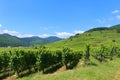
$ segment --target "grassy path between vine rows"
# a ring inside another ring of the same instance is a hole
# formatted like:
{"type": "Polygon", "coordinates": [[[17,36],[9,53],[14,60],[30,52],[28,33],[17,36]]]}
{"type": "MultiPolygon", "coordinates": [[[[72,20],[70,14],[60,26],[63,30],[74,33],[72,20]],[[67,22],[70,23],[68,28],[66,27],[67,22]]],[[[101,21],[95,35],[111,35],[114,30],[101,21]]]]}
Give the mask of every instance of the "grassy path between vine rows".
{"type": "Polygon", "coordinates": [[[59,69],[55,72],[51,74],[42,74],[41,72],[39,73],[35,73],[22,77],[24,78],[19,78],[15,79],[15,77],[13,76],[10,78],[5,79],[8,80],[120,80],[120,58],[117,58],[112,61],[105,62],[101,64],[98,62],[94,62],[97,64],[95,65],[88,66],[84,67],[81,67],[79,63],[78,65],[75,69],[71,70],[64,70],[64,67],[63,67],[59,69]]]}

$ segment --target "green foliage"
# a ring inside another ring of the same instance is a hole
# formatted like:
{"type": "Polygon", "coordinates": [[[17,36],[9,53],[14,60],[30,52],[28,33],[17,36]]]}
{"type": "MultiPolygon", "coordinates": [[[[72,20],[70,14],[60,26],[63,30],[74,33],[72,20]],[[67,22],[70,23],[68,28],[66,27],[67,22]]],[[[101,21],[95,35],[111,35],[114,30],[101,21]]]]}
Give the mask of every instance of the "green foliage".
{"type": "Polygon", "coordinates": [[[8,53],[5,51],[3,51],[0,55],[0,70],[4,69],[5,70],[8,68],[9,64],[9,58],[10,58],[8,53]]]}
{"type": "Polygon", "coordinates": [[[77,64],[79,61],[80,58],[81,60],[82,56],[82,55],[80,51],[79,52],[77,51],[75,52],[68,48],[63,48],[62,53],[62,61],[63,65],[67,68],[65,69],[68,69],[72,67],[76,65],[74,64],[77,64]],[[69,65],[69,66],[68,67],[68,65],[69,65]]]}
{"type": "MultiPolygon", "coordinates": [[[[36,48],[10,48],[7,50],[3,52],[4,51],[1,51],[0,56],[0,71],[5,71],[7,70],[12,71],[17,74],[18,78],[19,77],[21,76],[21,72],[28,70],[29,72],[29,73],[34,69],[35,72],[37,70],[39,72],[42,70],[44,74],[46,72],[44,71],[50,68],[54,68],[54,66],[59,66],[57,65],[61,66],[65,64],[68,70],[70,68],[74,68],[74,66],[76,66],[79,61],[80,58],[81,60],[82,55],[79,51],[77,52],[78,51],[73,51],[68,48],[64,48],[61,52],[61,50],[57,50],[53,51],[48,49],[48,48],[42,47],[40,47],[36,48]]],[[[3,50],[5,50],[4,48],[3,50]]]]}
{"type": "Polygon", "coordinates": [[[120,52],[119,47],[112,46],[114,47],[109,47],[109,48],[102,45],[99,49],[96,48],[95,52],[94,50],[92,56],[96,59],[101,63],[105,61],[107,61],[107,59],[113,60],[114,57],[119,57],[119,50],[120,52]]]}
{"type": "Polygon", "coordinates": [[[90,58],[90,45],[87,45],[86,48],[85,61],[86,62],[90,60],[89,56],[90,58]]]}
{"type": "Polygon", "coordinates": [[[105,62],[105,52],[104,54],[105,50],[105,47],[103,46],[102,45],[101,49],[94,54],[93,57],[98,60],[98,61],[102,63],[104,60],[105,62]]]}
{"type": "Polygon", "coordinates": [[[90,60],[90,56],[91,58],[92,56],[101,63],[108,60],[113,60],[115,56],[116,57],[120,57],[120,50],[119,46],[111,47],[103,46],[103,44],[100,48],[96,48],[92,49],[88,44],[86,47],[85,54],[85,56],[83,56],[83,52],[81,51],[74,51],[69,48],[66,47],[61,50],[54,50],[54,51],[49,49],[45,47],[29,48],[6,48],[0,49],[1,50],[0,53],[0,71],[6,72],[6,70],[12,72],[16,73],[18,76],[19,78],[21,75],[21,73],[27,70],[29,71],[29,73],[34,70],[35,71],[37,70],[38,72],[43,71],[43,73],[46,73],[46,69],[47,70],[51,68],[54,68],[55,66],[59,67],[61,66],[65,66],[67,70],[68,69],[71,69],[75,67],[78,63],[80,60],[80,59],[84,58],[86,62],[86,63],[93,60],[90,60]]]}

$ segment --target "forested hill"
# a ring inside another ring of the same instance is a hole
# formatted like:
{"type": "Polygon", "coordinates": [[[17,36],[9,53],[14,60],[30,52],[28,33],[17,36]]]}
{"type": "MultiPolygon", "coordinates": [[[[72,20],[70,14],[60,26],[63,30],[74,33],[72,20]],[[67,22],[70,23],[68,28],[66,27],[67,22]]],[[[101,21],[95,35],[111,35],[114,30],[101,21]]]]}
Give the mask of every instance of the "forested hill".
{"type": "Polygon", "coordinates": [[[61,38],[55,37],[41,38],[36,36],[34,37],[18,38],[18,37],[7,34],[0,34],[0,47],[5,47],[10,46],[14,47],[23,46],[28,46],[41,45],[52,42],[54,42],[62,39],[59,39],[61,38]]]}
{"type": "Polygon", "coordinates": [[[12,36],[8,34],[0,34],[0,47],[14,46],[22,46],[26,44],[27,43],[24,43],[20,38],[13,36],[12,36]]]}
{"type": "Polygon", "coordinates": [[[81,34],[76,34],[75,36],[71,36],[70,38],[59,41],[52,43],[51,43],[45,46],[52,48],[50,49],[59,49],[65,47],[69,47],[77,50],[80,49],[81,49],[81,50],[85,48],[85,46],[89,44],[93,47],[99,47],[101,45],[111,46],[113,44],[118,44],[116,45],[120,44],[120,24],[118,25],[117,25],[109,27],[100,27],[91,29],[81,34]]]}
{"type": "Polygon", "coordinates": [[[120,32],[120,24],[117,24],[119,25],[115,25],[110,27],[99,27],[91,29],[85,32],[99,31],[106,30],[116,30],[119,34],[120,32]]]}

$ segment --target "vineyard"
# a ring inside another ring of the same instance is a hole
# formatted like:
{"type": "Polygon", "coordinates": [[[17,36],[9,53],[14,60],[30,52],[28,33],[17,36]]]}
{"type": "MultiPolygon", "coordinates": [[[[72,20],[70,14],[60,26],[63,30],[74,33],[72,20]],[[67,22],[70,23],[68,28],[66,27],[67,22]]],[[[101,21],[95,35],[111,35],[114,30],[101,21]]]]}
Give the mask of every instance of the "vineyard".
{"type": "Polygon", "coordinates": [[[75,52],[67,48],[65,48],[61,51],[52,51],[43,47],[42,48],[36,49],[19,48],[14,48],[1,50],[0,55],[0,73],[9,72],[9,75],[16,73],[18,77],[20,77],[22,72],[28,70],[29,70],[29,74],[34,68],[34,71],[39,72],[39,71],[43,71],[44,74],[46,71],[46,69],[50,69],[56,67],[56,66],[59,67],[65,65],[66,67],[66,69],[71,68],[72,68],[75,63],[77,64],[82,57],[82,54],[79,52],[75,52]]]}
{"type": "Polygon", "coordinates": [[[64,48],[61,50],[51,50],[48,48],[44,47],[26,48],[1,48],[0,51],[0,77],[1,79],[5,77],[5,76],[9,76],[15,74],[18,76],[16,77],[21,77],[28,73],[35,72],[42,72],[44,74],[54,72],[61,67],[64,66],[66,70],[71,69],[72,69],[77,66],[77,64],[82,62],[82,66],[91,65],[93,65],[92,58],[96,59],[99,63],[101,63],[114,60],[115,58],[119,58],[120,56],[120,47],[118,46],[113,46],[109,47],[102,45],[100,47],[94,48],[89,45],[87,45],[85,50],[83,51],[74,51],[69,48],[64,48]]]}

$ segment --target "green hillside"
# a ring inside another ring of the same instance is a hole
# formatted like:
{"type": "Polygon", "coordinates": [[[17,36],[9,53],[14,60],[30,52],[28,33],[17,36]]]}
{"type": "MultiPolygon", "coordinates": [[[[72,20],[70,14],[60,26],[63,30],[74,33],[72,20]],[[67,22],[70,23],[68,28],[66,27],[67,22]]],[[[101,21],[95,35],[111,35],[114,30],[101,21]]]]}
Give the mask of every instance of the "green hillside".
{"type": "Polygon", "coordinates": [[[50,49],[60,49],[64,47],[69,47],[74,49],[76,50],[80,49],[78,50],[83,50],[87,44],[90,44],[92,48],[93,47],[99,47],[101,45],[112,46],[110,45],[117,44],[115,45],[120,44],[120,25],[116,25],[108,28],[106,27],[101,27],[92,29],[85,32],[81,34],[76,34],[75,36],[71,36],[70,38],[63,40],[57,42],[51,43],[45,46],[52,48],[50,49]]]}
{"type": "Polygon", "coordinates": [[[46,43],[47,43],[49,42],[45,40],[36,36],[34,37],[30,37],[22,38],[20,39],[26,43],[28,44],[25,46],[31,46],[38,45],[42,45],[46,43]]]}
{"type": "Polygon", "coordinates": [[[43,39],[49,42],[53,42],[57,41],[62,40],[62,39],[55,36],[51,36],[43,39]]]}
{"type": "Polygon", "coordinates": [[[42,38],[35,36],[31,37],[19,38],[18,37],[7,34],[0,34],[0,47],[5,47],[10,46],[15,47],[24,46],[28,46],[26,47],[30,46],[41,45],[48,43],[54,42],[62,39],[55,37],[42,38]]]}
{"type": "Polygon", "coordinates": [[[21,39],[14,36],[12,36],[8,34],[0,34],[0,47],[14,46],[24,46],[26,43],[22,41],[21,40],[21,39]]]}

